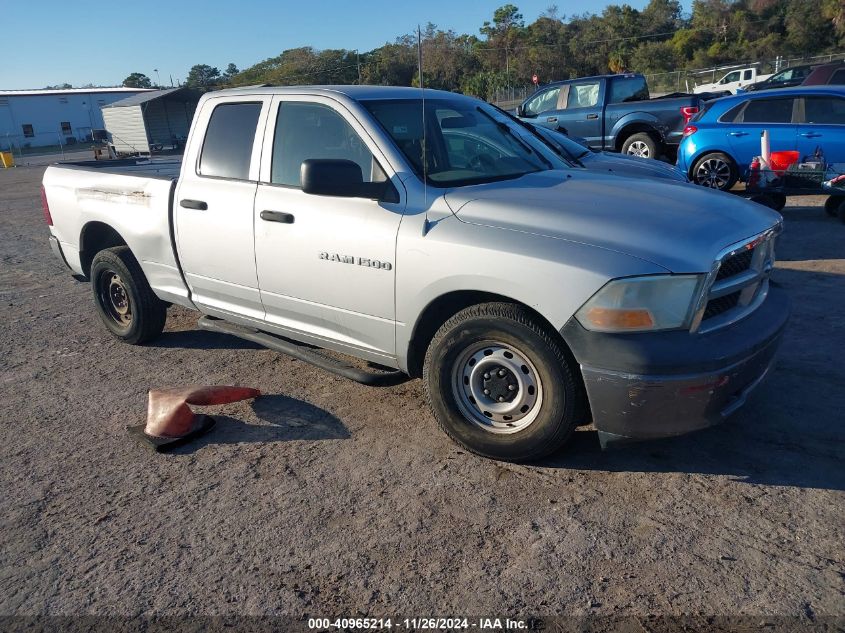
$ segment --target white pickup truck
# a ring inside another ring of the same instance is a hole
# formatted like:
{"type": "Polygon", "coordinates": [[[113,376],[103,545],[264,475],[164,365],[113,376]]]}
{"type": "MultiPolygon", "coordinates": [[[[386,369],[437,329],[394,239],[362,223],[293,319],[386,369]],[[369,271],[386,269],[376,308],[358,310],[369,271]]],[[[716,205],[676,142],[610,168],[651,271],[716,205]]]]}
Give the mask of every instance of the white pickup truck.
{"type": "Polygon", "coordinates": [[[735,95],[739,89],[752,84],[763,81],[771,76],[771,74],[759,74],[757,67],[748,67],[731,70],[727,73],[716,82],[698,85],[694,86],[693,93],[697,94],[708,93],[718,93],[729,92],[735,95]]]}
{"type": "Polygon", "coordinates": [[[200,311],[199,327],[247,338],[368,384],[388,383],[406,375],[423,377],[435,418],[453,439],[477,454],[507,460],[532,460],[558,449],[577,426],[593,421],[602,441],[675,435],[717,423],[738,408],[770,368],[789,314],[785,295],[769,283],[781,217],[767,208],[730,195],[666,179],[646,179],[584,169],[498,110],[470,97],[409,88],[348,86],[239,89],[208,93],[200,101],[181,163],[164,160],[57,164],[45,170],[43,202],[53,250],[76,276],[90,280],[96,310],[111,334],[128,343],[141,345],[162,333],[169,303],[200,311]],[[338,352],[376,365],[363,368],[337,358],[338,352]]]}

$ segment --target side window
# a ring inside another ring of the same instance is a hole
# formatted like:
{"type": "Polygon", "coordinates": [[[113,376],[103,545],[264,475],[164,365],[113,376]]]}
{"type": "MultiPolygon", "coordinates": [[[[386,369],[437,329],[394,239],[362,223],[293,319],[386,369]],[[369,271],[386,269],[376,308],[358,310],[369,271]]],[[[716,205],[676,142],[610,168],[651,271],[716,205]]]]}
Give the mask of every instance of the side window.
{"type": "Polygon", "coordinates": [[[829,82],[827,82],[831,85],[841,85],[845,84],[845,68],[838,70],[834,72],[829,82]]]}
{"type": "Polygon", "coordinates": [[[732,83],[740,80],[740,71],[735,71],[726,75],[724,78],[717,83],[722,84],[732,83]]]}
{"type": "Polygon", "coordinates": [[[258,119],[262,107],[260,103],[229,103],[215,106],[210,118],[203,143],[198,173],[202,176],[211,176],[247,180],[249,176],[250,162],[258,119]]]}
{"type": "Polygon", "coordinates": [[[752,74],[753,74],[751,69],[750,69],[743,71],[743,80],[751,80],[752,78],[752,74]]]}
{"type": "MultiPolygon", "coordinates": [[[[719,121],[723,123],[727,123],[742,122],[742,113],[747,102],[742,102],[729,110],[719,118],[719,121]]],[[[696,120],[695,116],[692,121],[696,120]]]]}
{"type": "Polygon", "coordinates": [[[759,99],[750,101],[742,114],[741,120],[736,122],[749,123],[792,123],[793,101],[795,100],[791,99],[759,99]]]}
{"type": "Polygon", "coordinates": [[[31,138],[35,136],[34,129],[32,124],[23,124],[22,127],[24,137],[31,138]]]}
{"type": "Polygon", "coordinates": [[[299,187],[301,164],[308,159],[343,159],[353,161],[360,166],[364,182],[383,181],[385,176],[364,143],[346,120],[330,107],[321,104],[300,102],[283,102],[278,109],[272,154],[271,183],[299,187]]]}
{"type": "Polygon", "coordinates": [[[560,86],[544,91],[530,99],[524,106],[524,113],[528,116],[534,116],[544,112],[557,109],[557,103],[560,92],[560,86]]]}
{"type": "Polygon", "coordinates": [[[610,103],[619,103],[644,100],[649,98],[648,88],[644,77],[621,77],[619,78],[613,78],[611,82],[610,103]]]}
{"type": "Polygon", "coordinates": [[[832,124],[845,125],[845,99],[833,97],[805,97],[805,122],[819,124],[832,124]]]}
{"type": "Polygon", "coordinates": [[[566,107],[568,109],[583,107],[593,107],[597,105],[600,85],[599,82],[588,82],[584,83],[571,84],[566,107]]]}

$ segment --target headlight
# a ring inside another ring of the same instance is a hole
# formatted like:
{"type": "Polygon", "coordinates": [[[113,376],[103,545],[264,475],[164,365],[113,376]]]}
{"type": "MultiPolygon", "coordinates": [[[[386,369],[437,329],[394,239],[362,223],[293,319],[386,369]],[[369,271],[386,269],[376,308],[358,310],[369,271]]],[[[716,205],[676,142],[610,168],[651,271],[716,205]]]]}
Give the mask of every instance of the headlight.
{"type": "Polygon", "coordinates": [[[603,332],[631,332],[689,328],[695,310],[700,287],[704,280],[705,275],[655,275],[644,277],[624,278],[611,281],[603,287],[579,309],[575,316],[582,326],[589,330],[603,332]]]}

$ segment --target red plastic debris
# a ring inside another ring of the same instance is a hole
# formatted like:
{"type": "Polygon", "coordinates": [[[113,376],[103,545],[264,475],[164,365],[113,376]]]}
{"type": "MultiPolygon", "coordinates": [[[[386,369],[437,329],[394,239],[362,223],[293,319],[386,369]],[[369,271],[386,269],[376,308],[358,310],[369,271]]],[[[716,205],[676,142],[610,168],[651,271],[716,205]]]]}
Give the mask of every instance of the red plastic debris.
{"type": "Polygon", "coordinates": [[[255,398],[261,395],[259,389],[233,386],[195,386],[184,388],[154,389],[149,391],[147,424],[144,430],[146,435],[162,438],[180,438],[194,431],[196,418],[188,404],[202,406],[224,404],[255,398]]]}

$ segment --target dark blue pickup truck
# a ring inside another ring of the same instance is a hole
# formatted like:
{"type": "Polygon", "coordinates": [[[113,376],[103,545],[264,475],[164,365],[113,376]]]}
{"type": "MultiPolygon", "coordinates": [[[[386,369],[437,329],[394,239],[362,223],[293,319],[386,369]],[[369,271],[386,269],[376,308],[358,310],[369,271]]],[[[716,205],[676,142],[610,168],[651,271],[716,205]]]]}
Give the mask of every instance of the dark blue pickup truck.
{"type": "Polygon", "coordinates": [[[702,99],[701,95],[672,95],[651,99],[645,78],[638,74],[619,74],[589,77],[551,83],[542,87],[518,107],[517,113],[520,118],[585,139],[592,149],[615,151],[648,158],[656,158],[669,149],[676,149],[681,140],[684,127],[699,110],[702,99]]]}

